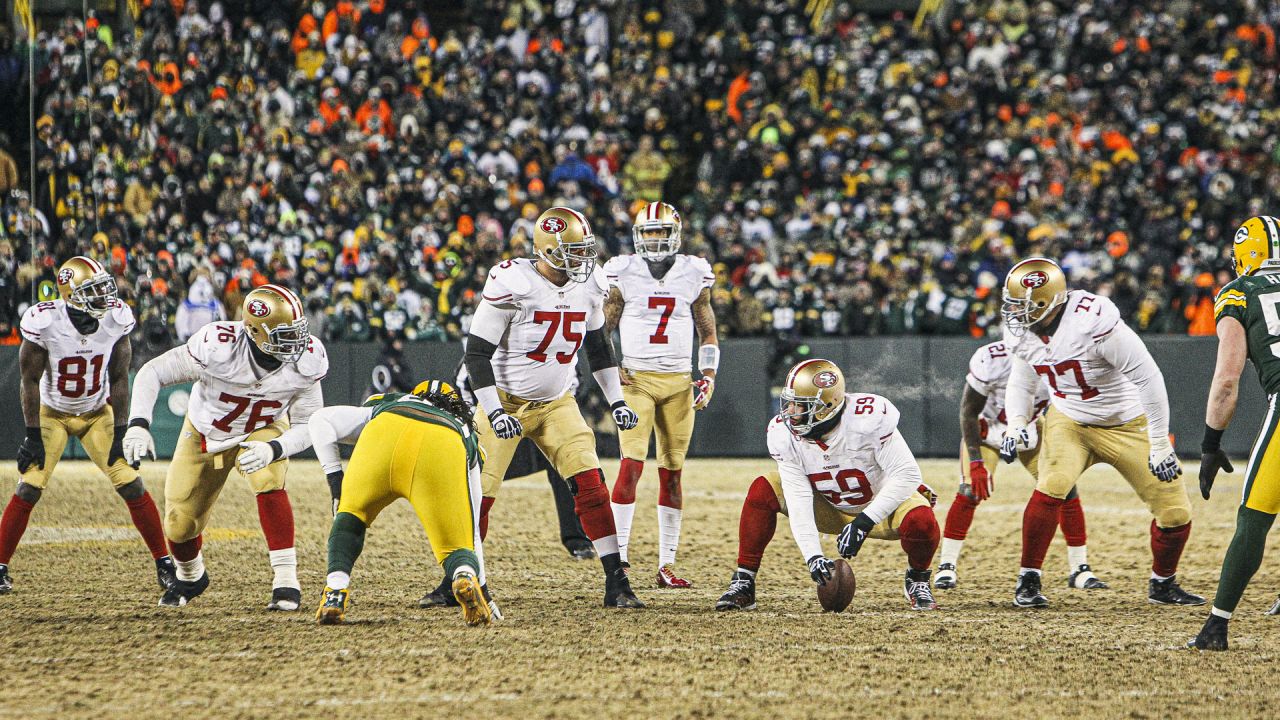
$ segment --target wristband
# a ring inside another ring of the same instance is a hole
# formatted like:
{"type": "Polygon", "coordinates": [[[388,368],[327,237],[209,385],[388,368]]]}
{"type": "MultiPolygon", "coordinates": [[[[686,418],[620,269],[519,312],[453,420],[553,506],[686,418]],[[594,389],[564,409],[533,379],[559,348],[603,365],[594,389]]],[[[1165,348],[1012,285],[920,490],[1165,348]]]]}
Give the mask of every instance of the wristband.
{"type": "Polygon", "coordinates": [[[128,428],[128,424],[122,424],[118,425],[113,425],[113,440],[121,440],[125,434],[128,428]]]}
{"type": "Polygon", "coordinates": [[[1225,431],[1212,428],[1206,424],[1201,449],[1204,454],[1214,453],[1220,450],[1221,440],[1225,431]]]}
{"type": "Polygon", "coordinates": [[[141,427],[149,430],[149,421],[143,418],[137,417],[139,418],[134,418],[129,421],[128,427],[141,427]]]}
{"type": "Polygon", "coordinates": [[[26,438],[35,441],[42,442],[41,428],[37,426],[38,427],[26,427],[26,438]]]}
{"type": "Polygon", "coordinates": [[[273,462],[280,459],[283,453],[283,449],[281,443],[276,440],[271,440],[268,444],[272,451],[273,455],[273,462]]]}
{"type": "Polygon", "coordinates": [[[720,357],[720,350],[718,345],[708,344],[700,345],[698,356],[698,369],[703,372],[708,371],[717,371],[720,357]]]}

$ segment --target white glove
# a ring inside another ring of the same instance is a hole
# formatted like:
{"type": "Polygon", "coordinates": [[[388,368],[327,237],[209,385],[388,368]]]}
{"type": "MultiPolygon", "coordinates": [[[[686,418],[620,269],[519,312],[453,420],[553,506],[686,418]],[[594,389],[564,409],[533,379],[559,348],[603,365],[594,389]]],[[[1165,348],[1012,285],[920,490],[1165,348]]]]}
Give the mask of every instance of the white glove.
{"type": "Polygon", "coordinates": [[[611,407],[612,418],[619,429],[624,431],[633,429],[639,423],[639,416],[623,401],[617,401],[611,407]]]}
{"type": "Polygon", "coordinates": [[[265,468],[276,459],[274,450],[268,442],[256,441],[247,441],[239,444],[242,449],[237,459],[241,473],[247,475],[257,472],[265,468]]]}
{"type": "Polygon", "coordinates": [[[496,410],[488,416],[488,418],[496,436],[500,439],[506,440],[520,437],[523,433],[523,427],[519,420],[512,416],[501,410],[496,410]]]}
{"type": "Polygon", "coordinates": [[[708,376],[704,376],[693,383],[694,397],[692,407],[696,410],[702,410],[708,405],[714,391],[715,383],[714,378],[708,376]]]}
{"type": "Polygon", "coordinates": [[[1012,462],[1016,457],[1018,453],[1034,450],[1039,444],[1038,432],[1035,422],[1027,422],[1017,423],[1017,418],[1007,428],[1002,440],[1000,453],[1005,462],[1012,462]]]}
{"type": "Polygon", "coordinates": [[[1168,439],[1151,443],[1151,449],[1149,457],[1149,468],[1153,475],[1163,482],[1170,482],[1180,476],[1182,472],[1178,459],[1168,439]]]}
{"type": "Polygon", "coordinates": [[[148,456],[155,460],[155,450],[154,441],[148,429],[139,425],[135,425],[128,428],[122,441],[122,449],[125,461],[131,465],[135,465],[148,456]]]}

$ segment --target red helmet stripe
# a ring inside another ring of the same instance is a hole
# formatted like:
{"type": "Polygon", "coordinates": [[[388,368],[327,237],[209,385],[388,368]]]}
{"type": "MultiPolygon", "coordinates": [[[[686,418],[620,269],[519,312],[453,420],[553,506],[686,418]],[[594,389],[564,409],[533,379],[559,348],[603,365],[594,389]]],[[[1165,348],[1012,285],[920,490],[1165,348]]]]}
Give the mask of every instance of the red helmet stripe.
{"type": "Polygon", "coordinates": [[[593,235],[589,223],[584,215],[573,209],[565,207],[563,209],[570,213],[579,220],[584,231],[584,235],[589,236],[593,235]]]}
{"type": "Polygon", "coordinates": [[[301,318],[303,315],[302,307],[299,301],[291,291],[274,284],[261,285],[261,289],[268,289],[285,299],[289,303],[295,319],[301,318]]]}
{"type": "Polygon", "coordinates": [[[85,262],[85,264],[89,266],[90,270],[95,274],[106,272],[105,271],[102,265],[92,258],[85,256],[78,256],[72,259],[79,259],[85,262]]]}
{"type": "Polygon", "coordinates": [[[789,374],[786,381],[785,386],[789,388],[793,385],[796,376],[799,371],[813,363],[827,362],[822,359],[811,359],[803,362],[794,367],[789,374]]]}

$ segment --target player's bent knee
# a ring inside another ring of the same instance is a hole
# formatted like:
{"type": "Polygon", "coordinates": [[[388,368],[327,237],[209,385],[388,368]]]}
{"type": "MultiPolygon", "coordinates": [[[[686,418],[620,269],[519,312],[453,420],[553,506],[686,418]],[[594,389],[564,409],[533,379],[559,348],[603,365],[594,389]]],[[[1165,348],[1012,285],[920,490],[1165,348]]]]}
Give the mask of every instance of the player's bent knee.
{"type": "Polygon", "coordinates": [[[781,500],[766,476],[759,476],[753,482],[748,491],[745,503],[759,509],[775,513],[781,513],[785,512],[781,505],[781,500]]]}
{"type": "Polygon", "coordinates": [[[940,530],[935,516],[931,507],[915,507],[903,517],[898,529],[900,538],[922,540],[936,540],[939,536],[940,530]]]}
{"type": "Polygon", "coordinates": [[[1191,515],[1190,508],[1184,507],[1171,507],[1160,510],[1155,513],[1155,518],[1157,526],[1163,529],[1177,528],[1185,525],[1191,521],[1191,515]]]}
{"type": "Polygon", "coordinates": [[[116,488],[116,492],[120,495],[121,498],[127,501],[139,499],[147,492],[145,485],[140,478],[136,478],[132,481],[116,488]]]}
{"type": "Polygon", "coordinates": [[[1037,483],[1036,490],[1043,494],[1058,500],[1065,500],[1075,486],[1075,479],[1066,474],[1057,472],[1045,472],[1037,483]]]}
{"type": "Polygon", "coordinates": [[[247,477],[249,484],[254,493],[258,495],[285,489],[285,477],[283,472],[271,472],[264,470],[247,477]]]}
{"type": "Polygon", "coordinates": [[[195,517],[177,508],[167,507],[164,518],[164,532],[167,539],[175,543],[185,542],[196,538],[200,533],[199,521],[195,517]]]}
{"type": "Polygon", "coordinates": [[[42,489],[20,480],[15,490],[15,495],[25,502],[33,505],[38,502],[42,495],[42,489]]]}

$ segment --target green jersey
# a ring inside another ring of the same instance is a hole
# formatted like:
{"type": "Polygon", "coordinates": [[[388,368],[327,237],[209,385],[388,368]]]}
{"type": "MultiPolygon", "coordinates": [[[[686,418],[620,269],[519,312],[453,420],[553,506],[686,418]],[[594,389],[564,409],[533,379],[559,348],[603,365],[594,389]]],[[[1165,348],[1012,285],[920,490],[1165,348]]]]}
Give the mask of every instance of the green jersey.
{"type": "Polygon", "coordinates": [[[389,413],[419,421],[443,426],[452,429],[460,435],[466,448],[469,467],[479,465],[482,457],[477,435],[465,421],[419,397],[411,394],[393,392],[374,395],[364,401],[363,406],[372,408],[371,419],[383,413],[389,413]]]}
{"type": "Polygon", "coordinates": [[[1215,302],[1215,321],[1227,316],[1237,319],[1245,328],[1248,347],[1248,356],[1258,373],[1260,382],[1267,394],[1280,393],[1280,304],[1280,272],[1242,276],[1227,284],[1219,293],[1215,302]]]}

